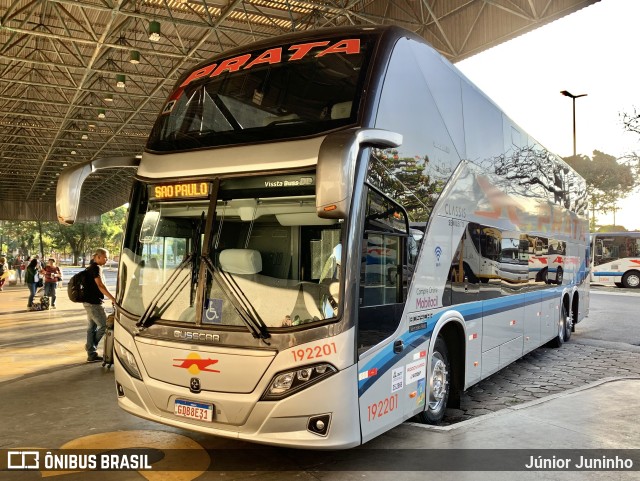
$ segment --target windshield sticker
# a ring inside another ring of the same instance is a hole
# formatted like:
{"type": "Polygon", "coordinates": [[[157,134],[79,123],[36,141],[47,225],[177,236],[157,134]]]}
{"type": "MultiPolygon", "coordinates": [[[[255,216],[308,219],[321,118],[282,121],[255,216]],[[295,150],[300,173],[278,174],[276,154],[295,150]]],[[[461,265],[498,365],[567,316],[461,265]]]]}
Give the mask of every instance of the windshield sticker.
{"type": "MultiPolygon", "coordinates": [[[[179,87],[184,88],[193,81],[207,77],[213,78],[225,72],[236,72],[241,69],[246,70],[262,64],[274,64],[283,62],[283,47],[277,47],[265,51],[258,55],[250,61],[252,54],[245,54],[221,61],[220,64],[214,63],[193,71],[179,87]]],[[[286,50],[291,53],[289,57],[285,54],[285,61],[289,62],[303,59],[313,50],[323,49],[314,55],[317,57],[322,57],[326,55],[339,53],[352,54],[358,54],[361,50],[360,39],[347,39],[341,40],[327,47],[329,41],[312,42],[308,43],[292,45],[286,50]]]]}
{"type": "Polygon", "coordinates": [[[202,322],[205,324],[222,324],[222,310],[223,300],[215,298],[210,298],[206,300],[203,315],[202,322]]]}
{"type": "Polygon", "coordinates": [[[173,109],[177,101],[175,100],[170,100],[165,106],[162,112],[162,115],[169,114],[173,109]]]}
{"type": "Polygon", "coordinates": [[[264,97],[264,93],[256,89],[254,92],[252,100],[253,103],[257,105],[261,105],[264,97]]]}

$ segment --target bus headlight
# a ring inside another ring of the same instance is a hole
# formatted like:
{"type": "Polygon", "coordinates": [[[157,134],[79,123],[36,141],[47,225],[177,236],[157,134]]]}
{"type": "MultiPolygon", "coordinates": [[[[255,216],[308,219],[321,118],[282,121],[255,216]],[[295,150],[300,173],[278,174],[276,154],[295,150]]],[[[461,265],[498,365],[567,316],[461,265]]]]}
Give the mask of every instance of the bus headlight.
{"type": "Polygon", "coordinates": [[[329,364],[323,363],[289,371],[282,372],[275,375],[261,399],[263,401],[279,400],[306,388],[332,375],[337,372],[336,368],[329,364]]]}
{"type": "Polygon", "coordinates": [[[119,343],[115,340],[114,345],[115,351],[117,356],[125,370],[133,377],[142,380],[142,376],[141,375],[134,356],[132,353],[119,343]]]}

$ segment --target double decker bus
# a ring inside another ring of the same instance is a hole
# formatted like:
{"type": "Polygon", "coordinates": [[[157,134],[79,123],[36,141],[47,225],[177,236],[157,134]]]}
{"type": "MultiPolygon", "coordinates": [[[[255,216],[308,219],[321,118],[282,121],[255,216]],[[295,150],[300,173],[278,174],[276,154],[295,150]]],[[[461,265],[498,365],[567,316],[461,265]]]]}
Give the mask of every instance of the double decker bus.
{"type": "Polygon", "coordinates": [[[591,233],[592,251],[591,282],[599,284],[629,288],[640,288],[640,232],[613,232],[609,233],[591,233]]]}
{"type": "Polygon", "coordinates": [[[125,411],[160,423],[224,437],[298,448],[346,448],[359,445],[415,416],[423,422],[440,423],[447,407],[458,406],[462,391],[546,342],[561,346],[588,311],[586,183],[571,168],[532,139],[455,68],[419,37],[397,27],[356,27],[295,33],[228,51],[185,73],[167,100],[153,128],[142,157],[102,159],[71,167],[59,177],[57,205],[60,220],[69,223],[76,218],[82,181],[96,169],[129,166],[137,169],[118,272],[114,363],[118,403],[125,411]],[[567,267],[560,282],[552,285],[528,274],[529,238],[562,239],[567,253],[579,260],[567,267]],[[471,232],[492,234],[497,251],[491,276],[480,277],[483,255],[464,256],[471,232]]]}

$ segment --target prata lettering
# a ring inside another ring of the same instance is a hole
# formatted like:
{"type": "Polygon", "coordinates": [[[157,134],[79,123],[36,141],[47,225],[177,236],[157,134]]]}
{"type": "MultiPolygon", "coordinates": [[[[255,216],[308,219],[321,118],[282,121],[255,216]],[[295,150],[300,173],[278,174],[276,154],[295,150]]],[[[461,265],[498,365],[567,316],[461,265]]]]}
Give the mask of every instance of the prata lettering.
{"type": "MultiPolygon", "coordinates": [[[[235,72],[241,70],[251,69],[257,65],[268,64],[275,64],[283,62],[283,57],[286,58],[288,54],[286,49],[283,56],[283,47],[268,49],[251,60],[251,54],[245,54],[221,61],[220,64],[214,63],[210,64],[192,72],[180,86],[181,90],[193,81],[207,77],[215,77],[225,72],[235,72]]],[[[355,54],[360,53],[360,39],[347,39],[341,40],[328,47],[329,41],[312,42],[303,44],[291,45],[287,50],[291,53],[286,61],[290,62],[300,60],[309,55],[312,50],[323,49],[314,55],[317,57],[321,57],[332,54],[355,54]]]]}

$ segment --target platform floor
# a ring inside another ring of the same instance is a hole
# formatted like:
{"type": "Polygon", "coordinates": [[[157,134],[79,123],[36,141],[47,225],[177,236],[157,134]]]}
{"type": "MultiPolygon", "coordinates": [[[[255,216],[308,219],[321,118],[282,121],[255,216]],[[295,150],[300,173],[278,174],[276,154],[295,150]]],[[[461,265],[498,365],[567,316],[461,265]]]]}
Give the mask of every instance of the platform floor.
{"type": "Polygon", "coordinates": [[[310,452],[256,445],[172,428],[132,416],[118,408],[112,371],[102,367],[99,363],[87,364],[83,346],[85,324],[83,307],[68,301],[62,291],[57,310],[34,312],[26,311],[27,288],[18,286],[5,288],[0,297],[0,449],[37,448],[47,449],[72,448],[107,450],[138,447],[153,448],[157,454],[151,471],[55,472],[0,472],[1,480],[33,480],[49,477],[64,480],[245,480],[334,480],[345,481],[369,479],[385,481],[438,479],[443,481],[480,480],[638,480],[640,473],[636,471],[567,472],[563,471],[432,471],[422,462],[439,452],[455,463],[479,455],[504,456],[505,462],[530,450],[551,449],[563,456],[585,449],[634,450],[637,459],[640,446],[640,379],[610,379],[553,395],[454,425],[441,428],[405,423],[361,447],[348,451],[310,452]],[[164,470],[180,459],[188,459],[190,468],[182,471],[164,470]]]}

